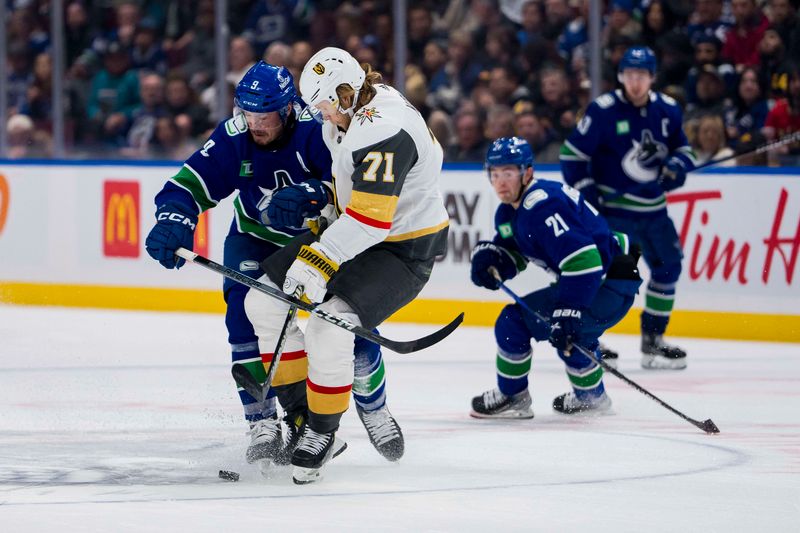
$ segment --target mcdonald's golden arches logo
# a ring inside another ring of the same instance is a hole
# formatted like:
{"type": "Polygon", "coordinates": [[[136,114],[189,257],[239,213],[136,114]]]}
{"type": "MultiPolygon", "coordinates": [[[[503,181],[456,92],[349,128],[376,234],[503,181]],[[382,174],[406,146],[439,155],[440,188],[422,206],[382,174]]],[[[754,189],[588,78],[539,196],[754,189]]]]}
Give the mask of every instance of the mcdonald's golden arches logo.
{"type": "Polygon", "coordinates": [[[0,174],[0,236],[2,234],[7,218],[10,201],[9,186],[7,181],[4,175],[0,174]]]}
{"type": "Polygon", "coordinates": [[[103,193],[104,198],[103,221],[103,252],[106,257],[139,257],[140,225],[140,216],[139,183],[134,181],[105,181],[103,193]]]}

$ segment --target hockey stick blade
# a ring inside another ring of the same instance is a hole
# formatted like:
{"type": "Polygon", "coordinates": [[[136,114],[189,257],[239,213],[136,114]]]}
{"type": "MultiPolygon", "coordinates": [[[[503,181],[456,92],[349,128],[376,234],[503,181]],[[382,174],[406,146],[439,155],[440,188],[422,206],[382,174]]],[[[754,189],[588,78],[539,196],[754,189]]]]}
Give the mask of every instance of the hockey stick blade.
{"type": "Polygon", "coordinates": [[[240,363],[234,363],[231,369],[231,373],[237,385],[243,389],[259,402],[263,402],[265,398],[264,389],[260,383],[256,379],[244,365],[240,363]]]}
{"type": "MultiPolygon", "coordinates": [[[[686,415],[659,398],[637,383],[632,380],[585,348],[574,343],[572,347],[591,360],[599,365],[607,372],[612,374],[639,392],[658,403],[665,408],[708,434],[717,434],[721,432],[711,418],[701,422],[686,415]]],[[[496,268],[490,267],[489,271],[498,282],[500,288],[522,308],[544,324],[549,324],[546,318],[532,308],[504,283],[496,268]]]]}
{"type": "Polygon", "coordinates": [[[286,294],[282,291],[269,286],[222,265],[184,248],[179,248],[174,254],[188,261],[195,263],[235,281],[307,312],[319,318],[400,354],[412,353],[429,347],[441,341],[453,332],[463,322],[464,312],[460,313],[455,319],[442,328],[424,337],[408,341],[395,341],[374,333],[345,319],[319,309],[310,304],[286,294]]]}

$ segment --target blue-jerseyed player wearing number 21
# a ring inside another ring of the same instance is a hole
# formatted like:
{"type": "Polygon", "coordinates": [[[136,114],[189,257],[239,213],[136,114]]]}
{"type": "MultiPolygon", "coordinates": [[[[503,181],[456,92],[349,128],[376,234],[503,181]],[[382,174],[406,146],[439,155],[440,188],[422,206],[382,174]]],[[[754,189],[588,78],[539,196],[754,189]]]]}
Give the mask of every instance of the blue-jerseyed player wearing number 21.
{"type": "Polygon", "coordinates": [[[565,364],[572,390],[555,398],[553,402],[554,411],[567,414],[604,412],[610,408],[611,402],[604,389],[602,368],[592,359],[572,348],[574,343],[598,354],[598,337],[624,317],[632,304],[641,282],[636,265],[638,258],[629,248],[629,240],[625,234],[612,232],[597,210],[572,187],[558,182],[534,178],[532,150],[525,140],[513,137],[497,139],[490,148],[485,162],[491,184],[501,203],[495,214],[496,233],[492,241],[480,241],[473,250],[471,276],[476,285],[494,290],[500,287],[493,270],[504,280],[514,278],[530,261],[555,275],[556,283],[522,297],[530,309],[549,319],[546,323],[516,303],[505,307],[496,321],[495,334],[497,345],[497,387],[473,398],[471,415],[478,418],[533,418],[527,378],[532,360],[531,339],[550,341],[565,364]]]}

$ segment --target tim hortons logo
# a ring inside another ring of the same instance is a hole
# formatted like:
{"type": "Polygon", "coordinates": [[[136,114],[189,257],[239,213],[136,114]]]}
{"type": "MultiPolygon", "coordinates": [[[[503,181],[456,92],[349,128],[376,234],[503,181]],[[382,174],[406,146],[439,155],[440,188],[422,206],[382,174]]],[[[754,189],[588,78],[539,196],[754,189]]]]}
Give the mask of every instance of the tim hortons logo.
{"type": "Polygon", "coordinates": [[[319,75],[323,75],[325,72],[325,68],[321,63],[317,63],[312,69],[315,73],[319,75]]]}
{"type": "Polygon", "coordinates": [[[128,257],[135,258],[139,257],[139,242],[140,238],[139,223],[139,183],[130,181],[105,181],[104,186],[104,232],[103,247],[104,255],[108,257],[128,257]]]}
{"type": "Polygon", "coordinates": [[[0,174],[0,235],[2,234],[7,218],[9,203],[10,203],[9,188],[8,183],[4,175],[0,174]]]}

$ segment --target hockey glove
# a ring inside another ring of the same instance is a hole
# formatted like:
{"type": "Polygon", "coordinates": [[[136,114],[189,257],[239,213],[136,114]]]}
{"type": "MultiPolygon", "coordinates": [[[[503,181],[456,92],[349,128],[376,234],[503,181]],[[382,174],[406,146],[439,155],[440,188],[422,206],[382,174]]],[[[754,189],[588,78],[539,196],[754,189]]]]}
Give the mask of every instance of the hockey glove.
{"type": "Polygon", "coordinates": [[[551,329],[549,341],[557,350],[568,353],[573,343],[579,339],[582,322],[582,311],[578,309],[562,307],[554,309],[551,319],[551,329]]]}
{"type": "Polygon", "coordinates": [[[304,293],[300,298],[311,303],[321,303],[327,291],[327,284],[331,277],[337,272],[339,265],[329,257],[321,243],[315,242],[309,246],[303,245],[295,260],[287,272],[282,291],[293,296],[298,286],[303,286],[304,293]]]}
{"type": "Polygon", "coordinates": [[[168,203],[159,207],[156,212],[156,224],[147,236],[145,244],[148,254],[166,268],[170,269],[175,268],[179,269],[185,263],[184,259],[175,256],[175,251],[181,247],[193,250],[194,234],[198,217],[182,204],[168,203]]]}
{"type": "Polygon", "coordinates": [[[514,277],[518,272],[517,266],[510,252],[504,248],[489,241],[479,241],[472,251],[471,260],[471,278],[473,283],[478,286],[492,290],[496,290],[500,287],[500,283],[494,276],[490,270],[491,266],[495,268],[503,281],[514,277]]]}
{"type": "Polygon", "coordinates": [[[683,160],[676,156],[671,156],[666,162],[659,177],[659,183],[662,189],[666,192],[674,190],[684,185],[686,178],[687,172],[685,164],[683,160]]]}
{"type": "Polygon", "coordinates": [[[274,193],[271,200],[266,209],[266,214],[271,226],[277,229],[294,228],[301,228],[305,219],[318,216],[329,200],[328,191],[321,181],[315,179],[311,179],[305,182],[280,189],[274,193]]]}

